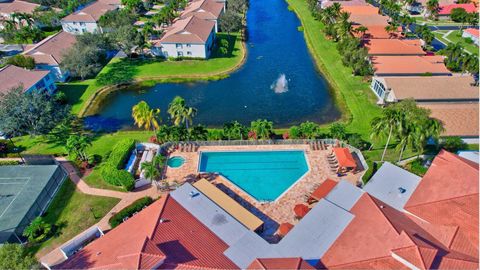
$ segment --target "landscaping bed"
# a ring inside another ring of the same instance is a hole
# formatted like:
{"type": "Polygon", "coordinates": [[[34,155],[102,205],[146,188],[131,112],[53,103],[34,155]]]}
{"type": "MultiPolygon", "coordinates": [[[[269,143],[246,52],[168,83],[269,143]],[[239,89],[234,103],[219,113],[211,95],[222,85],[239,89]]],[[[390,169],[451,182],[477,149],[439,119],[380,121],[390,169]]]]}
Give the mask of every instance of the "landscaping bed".
{"type": "Polygon", "coordinates": [[[137,213],[155,201],[150,197],[146,196],[137,200],[114,215],[109,219],[109,223],[113,229],[116,227],[137,213]]]}

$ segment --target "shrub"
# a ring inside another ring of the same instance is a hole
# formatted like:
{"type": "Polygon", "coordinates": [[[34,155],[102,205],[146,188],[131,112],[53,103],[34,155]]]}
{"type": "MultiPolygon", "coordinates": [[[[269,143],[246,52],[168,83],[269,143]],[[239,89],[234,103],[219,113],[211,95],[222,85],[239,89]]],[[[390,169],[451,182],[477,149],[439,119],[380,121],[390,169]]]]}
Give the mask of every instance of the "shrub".
{"type": "Polygon", "coordinates": [[[360,135],[356,133],[349,135],[347,140],[350,145],[360,150],[367,150],[370,146],[371,144],[368,142],[362,139],[360,135]]]}
{"type": "Polygon", "coordinates": [[[23,236],[27,237],[30,242],[41,242],[45,240],[50,234],[52,230],[52,226],[44,221],[41,217],[36,217],[31,223],[28,227],[26,227],[23,233],[23,236]]]}
{"type": "Polygon", "coordinates": [[[11,57],[7,60],[7,64],[9,64],[24,68],[29,69],[31,69],[30,70],[35,68],[35,62],[34,58],[28,56],[20,55],[16,55],[12,57],[11,57]]]}
{"type": "Polygon", "coordinates": [[[457,152],[458,150],[465,149],[466,147],[466,143],[459,137],[446,137],[442,143],[441,146],[446,150],[450,152],[457,152]]]}
{"type": "Polygon", "coordinates": [[[146,206],[150,205],[153,201],[154,200],[150,197],[144,197],[142,198],[137,200],[114,215],[109,219],[109,224],[110,224],[112,228],[114,228],[123,222],[123,219],[127,217],[131,217],[135,212],[139,212],[140,211],[146,206]]]}
{"type": "Polygon", "coordinates": [[[15,160],[0,160],[0,166],[14,165],[18,165],[19,163],[19,161],[15,160]]]}
{"type": "Polygon", "coordinates": [[[134,146],[135,146],[135,141],[132,139],[126,139],[119,141],[112,149],[107,161],[110,164],[114,166],[118,169],[122,168],[121,167],[125,162],[134,146]]]}
{"type": "Polygon", "coordinates": [[[132,139],[125,139],[118,142],[113,148],[106,162],[103,166],[101,170],[101,175],[104,181],[112,185],[120,186],[128,191],[133,189],[135,185],[135,181],[132,175],[121,167],[126,161],[131,151],[135,145],[135,141],[132,139]]]}

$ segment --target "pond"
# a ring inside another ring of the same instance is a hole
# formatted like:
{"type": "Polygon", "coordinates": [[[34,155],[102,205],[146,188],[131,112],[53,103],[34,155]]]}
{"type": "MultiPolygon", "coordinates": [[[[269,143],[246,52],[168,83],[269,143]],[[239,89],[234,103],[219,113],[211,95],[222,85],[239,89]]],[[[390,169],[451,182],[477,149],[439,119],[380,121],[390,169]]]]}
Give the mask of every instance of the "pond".
{"type": "Polygon", "coordinates": [[[238,70],[225,79],[217,81],[190,83],[169,83],[159,84],[148,89],[129,89],[113,92],[103,102],[96,115],[87,118],[86,123],[91,127],[99,129],[131,128],[134,124],[131,115],[131,107],[140,101],[145,99],[152,108],[161,108],[163,123],[168,122],[167,108],[172,99],[178,95],[186,99],[187,105],[199,109],[193,123],[214,127],[220,127],[226,122],[236,120],[244,124],[257,119],[267,119],[274,122],[274,127],[286,127],[309,120],[319,123],[331,122],[339,118],[341,114],[335,105],[330,93],[328,84],[318,71],[306,45],[302,32],[297,29],[301,24],[295,13],[289,10],[285,0],[251,0],[247,17],[248,35],[246,63],[238,70]]]}

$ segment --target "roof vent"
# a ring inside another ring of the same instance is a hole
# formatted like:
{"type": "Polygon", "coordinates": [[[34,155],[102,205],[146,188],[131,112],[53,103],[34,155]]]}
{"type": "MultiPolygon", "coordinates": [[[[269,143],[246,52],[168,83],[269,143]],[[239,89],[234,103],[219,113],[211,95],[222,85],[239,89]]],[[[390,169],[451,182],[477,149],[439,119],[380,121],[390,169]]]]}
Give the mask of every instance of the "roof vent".
{"type": "Polygon", "coordinates": [[[190,191],[189,194],[190,198],[193,198],[199,194],[199,193],[194,191],[190,191]]]}
{"type": "Polygon", "coordinates": [[[406,192],[406,189],[402,187],[399,187],[398,189],[399,193],[403,194],[404,193],[406,192]]]}
{"type": "Polygon", "coordinates": [[[384,205],[380,205],[380,208],[383,209],[384,207],[384,205]]]}
{"type": "Polygon", "coordinates": [[[101,252],[100,251],[96,253],[96,257],[97,256],[101,255],[101,252]]]}
{"type": "Polygon", "coordinates": [[[164,223],[165,221],[162,217],[159,221],[159,223],[164,223]]]}

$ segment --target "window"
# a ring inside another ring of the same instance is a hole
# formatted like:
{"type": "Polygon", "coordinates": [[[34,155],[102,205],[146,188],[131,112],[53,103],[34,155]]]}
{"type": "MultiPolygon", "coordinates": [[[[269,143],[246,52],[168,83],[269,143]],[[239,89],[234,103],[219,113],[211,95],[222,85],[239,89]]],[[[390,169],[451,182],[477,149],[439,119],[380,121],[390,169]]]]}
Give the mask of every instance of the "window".
{"type": "Polygon", "coordinates": [[[176,48],[182,48],[183,47],[182,44],[177,43],[176,46],[176,48]]]}
{"type": "Polygon", "coordinates": [[[381,98],[384,98],[385,93],[385,89],[384,85],[380,82],[376,80],[374,80],[373,87],[373,89],[377,95],[381,98]]]}
{"type": "Polygon", "coordinates": [[[82,31],[82,33],[85,33],[86,31],[87,30],[83,28],[82,31]]]}
{"type": "Polygon", "coordinates": [[[183,56],[183,52],[177,52],[177,56],[179,57],[183,56]]]}
{"type": "Polygon", "coordinates": [[[187,55],[190,56],[192,55],[192,52],[191,51],[187,51],[187,55]]]}
{"type": "Polygon", "coordinates": [[[191,47],[191,44],[186,44],[186,47],[189,48],[191,47]]]}
{"type": "Polygon", "coordinates": [[[82,26],[85,26],[85,23],[84,22],[80,22],[81,27],[82,26]]]}

